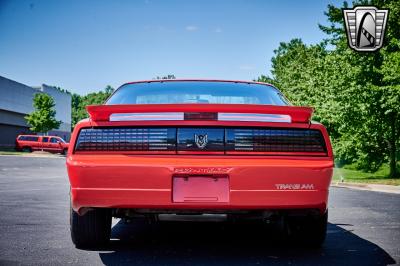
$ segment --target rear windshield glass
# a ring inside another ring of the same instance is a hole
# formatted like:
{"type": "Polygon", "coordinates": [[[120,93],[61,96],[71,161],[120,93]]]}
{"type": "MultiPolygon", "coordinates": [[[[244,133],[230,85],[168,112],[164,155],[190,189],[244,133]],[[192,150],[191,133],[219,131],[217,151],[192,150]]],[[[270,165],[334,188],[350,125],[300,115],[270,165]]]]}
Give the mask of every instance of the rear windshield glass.
{"type": "Polygon", "coordinates": [[[32,136],[20,136],[18,140],[29,141],[38,141],[38,137],[32,136]]]}
{"type": "Polygon", "coordinates": [[[157,82],[128,84],[121,86],[109,99],[105,104],[168,104],[191,103],[231,104],[256,104],[279,105],[288,105],[287,101],[278,90],[271,86],[259,84],[254,84],[227,82],[172,82],[157,82]]]}

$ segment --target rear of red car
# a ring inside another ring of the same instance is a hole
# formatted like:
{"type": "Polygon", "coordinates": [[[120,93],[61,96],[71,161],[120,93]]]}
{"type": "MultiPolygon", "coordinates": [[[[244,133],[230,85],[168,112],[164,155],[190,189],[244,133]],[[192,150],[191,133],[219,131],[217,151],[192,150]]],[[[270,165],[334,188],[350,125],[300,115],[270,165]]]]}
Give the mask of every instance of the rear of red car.
{"type": "Polygon", "coordinates": [[[290,220],[292,216],[307,219],[303,231],[309,230],[308,238],[316,245],[321,244],[325,236],[326,227],[328,190],[333,170],[333,156],[328,134],[322,125],[310,122],[312,108],[289,106],[278,90],[267,84],[244,82],[175,80],[132,83],[122,86],[104,105],[87,107],[90,118],[79,123],[74,130],[67,160],[68,171],[71,185],[71,230],[74,243],[79,246],[105,242],[110,238],[111,217],[135,217],[139,215],[154,216],[165,213],[224,213],[232,217],[257,216],[264,221],[290,220]]]}

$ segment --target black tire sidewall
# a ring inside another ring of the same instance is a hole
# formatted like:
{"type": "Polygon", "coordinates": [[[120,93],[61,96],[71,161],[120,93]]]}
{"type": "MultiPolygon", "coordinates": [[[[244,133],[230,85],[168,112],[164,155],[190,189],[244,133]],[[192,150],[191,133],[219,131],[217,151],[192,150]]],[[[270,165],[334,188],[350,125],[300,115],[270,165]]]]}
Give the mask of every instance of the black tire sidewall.
{"type": "Polygon", "coordinates": [[[81,216],[70,207],[70,229],[72,242],[74,243],[77,248],[86,248],[101,247],[105,245],[109,242],[111,234],[111,222],[112,218],[111,214],[111,210],[106,208],[97,208],[90,210],[81,216]]]}

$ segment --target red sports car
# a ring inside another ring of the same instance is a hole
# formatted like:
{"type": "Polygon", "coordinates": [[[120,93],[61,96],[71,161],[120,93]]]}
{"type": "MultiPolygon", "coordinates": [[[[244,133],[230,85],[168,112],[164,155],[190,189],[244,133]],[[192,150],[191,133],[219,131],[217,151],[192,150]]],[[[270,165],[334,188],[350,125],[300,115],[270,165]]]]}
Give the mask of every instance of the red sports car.
{"type": "Polygon", "coordinates": [[[332,150],[328,134],[323,125],[310,121],[313,108],[291,106],[278,89],[269,84],[252,82],[209,80],[151,80],[124,84],[102,105],[94,105],[86,107],[91,118],[80,121],[74,129],[67,158],[67,165],[71,188],[71,230],[72,240],[77,247],[104,245],[110,238],[112,217],[129,218],[140,216],[156,219],[159,214],[226,214],[227,218],[256,217],[265,222],[283,224],[288,227],[290,232],[303,236],[307,243],[318,247],[323,243],[326,233],[328,192],[334,164],[332,150]]]}

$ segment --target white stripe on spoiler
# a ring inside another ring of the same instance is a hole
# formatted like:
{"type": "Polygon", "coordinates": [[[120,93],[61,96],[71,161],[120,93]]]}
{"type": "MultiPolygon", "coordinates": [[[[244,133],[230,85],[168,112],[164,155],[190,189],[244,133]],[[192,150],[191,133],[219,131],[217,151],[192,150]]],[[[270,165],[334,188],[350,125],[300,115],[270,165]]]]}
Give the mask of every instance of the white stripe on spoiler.
{"type": "Polygon", "coordinates": [[[268,114],[246,113],[218,113],[218,120],[223,121],[242,121],[263,122],[275,122],[290,123],[291,121],[291,117],[290,115],[268,114]]]}
{"type": "Polygon", "coordinates": [[[172,120],[184,120],[184,113],[182,112],[162,112],[160,113],[151,112],[147,113],[119,113],[111,114],[110,117],[110,121],[153,121],[172,120]]]}
{"type": "MultiPolygon", "coordinates": [[[[184,120],[184,112],[158,112],[160,113],[152,112],[146,113],[116,113],[110,115],[110,121],[175,121],[180,121],[184,120]]],[[[291,116],[289,115],[270,114],[248,113],[218,113],[218,121],[238,121],[261,122],[272,122],[291,123],[291,116]]]]}

